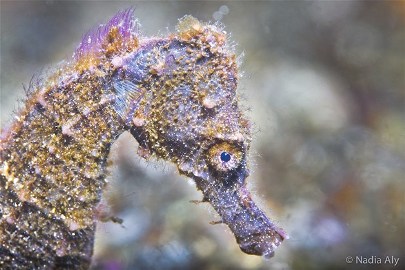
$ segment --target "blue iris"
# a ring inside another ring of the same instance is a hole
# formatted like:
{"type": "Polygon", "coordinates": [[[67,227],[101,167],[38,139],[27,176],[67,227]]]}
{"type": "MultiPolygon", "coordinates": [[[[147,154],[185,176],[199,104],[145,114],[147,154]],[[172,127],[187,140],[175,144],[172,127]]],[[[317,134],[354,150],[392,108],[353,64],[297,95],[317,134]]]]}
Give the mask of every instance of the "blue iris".
{"type": "Polygon", "coordinates": [[[227,152],[222,152],[220,156],[221,160],[221,161],[226,162],[230,161],[231,157],[231,155],[227,152]]]}

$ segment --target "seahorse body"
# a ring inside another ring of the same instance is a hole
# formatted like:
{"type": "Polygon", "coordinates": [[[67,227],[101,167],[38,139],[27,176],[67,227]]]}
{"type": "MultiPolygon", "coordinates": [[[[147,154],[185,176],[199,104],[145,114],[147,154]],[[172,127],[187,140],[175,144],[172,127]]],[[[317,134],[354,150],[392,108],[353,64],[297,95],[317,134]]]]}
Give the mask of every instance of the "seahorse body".
{"type": "Polygon", "coordinates": [[[137,31],[138,26],[133,17],[133,9],[119,13],[107,24],[86,35],[76,51],[72,61],[64,64],[32,86],[33,90],[13,125],[1,135],[0,196],[0,268],[5,269],[57,269],[70,268],[87,269],[91,262],[95,224],[95,210],[105,184],[107,156],[114,140],[126,129],[140,142],[138,153],[145,158],[152,156],[175,163],[180,173],[192,178],[203,193],[203,200],[210,203],[233,232],[240,247],[246,253],[270,257],[286,235],[282,230],[276,227],[254,203],[246,187],[246,179],[249,174],[246,157],[250,142],[250,124],[239,109],[236,92],[238,76],[235,55],[227,43],[226,34],[216,26],[202,23],[188,15],[181,19],[176,32],[165,38],[142,38],[137,31]]]}

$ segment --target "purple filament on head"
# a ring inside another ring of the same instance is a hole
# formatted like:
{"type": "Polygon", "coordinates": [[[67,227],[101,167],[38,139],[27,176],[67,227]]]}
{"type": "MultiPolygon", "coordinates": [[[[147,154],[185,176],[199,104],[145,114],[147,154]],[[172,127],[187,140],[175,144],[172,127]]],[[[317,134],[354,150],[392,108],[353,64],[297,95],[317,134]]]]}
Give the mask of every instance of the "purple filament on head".
{"type": "Polygon", "coordinates": [[[139,25],[134,18],[134,8],[130,8],[119,12],[105,25],[101,25],[89,31],[84,35],[82,40],[80,44],[75,51],[74,58],[77,59],[86,54],[90,52],[94,52],[100,49],[102,43],[105,39],[113,27],[117,27],[118,31],[122,38],[127,39],[138,34],[139,32],[139,25]]]}

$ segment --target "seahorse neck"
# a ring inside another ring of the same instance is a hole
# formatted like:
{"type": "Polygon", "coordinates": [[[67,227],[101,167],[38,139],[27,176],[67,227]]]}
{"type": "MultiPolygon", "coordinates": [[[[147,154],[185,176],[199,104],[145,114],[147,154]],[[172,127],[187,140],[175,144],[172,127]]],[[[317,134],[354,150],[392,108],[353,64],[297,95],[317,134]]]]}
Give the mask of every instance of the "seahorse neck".
{"type": "Polygon", "coordinates": [[[5,187],[15,192],[21,202],[29,202],[54,215],[58,219],[64,220],[71,230],[82,228],[92,225],[94,221],[92,211],[99,198],[104,182],[104,177],[108,152],[112,143],[124,129],[123,125],[112,106],[113,98],[106,89],[106,80],[108,74],[99,75],[106,71],[99,68],[76,71],[67,65],[65,72],[58,70],[41,84],[37,86],[26,102],[26,106],[16,118],[18,119],[1,143],[1,173],[7,181],[5,187]]]}

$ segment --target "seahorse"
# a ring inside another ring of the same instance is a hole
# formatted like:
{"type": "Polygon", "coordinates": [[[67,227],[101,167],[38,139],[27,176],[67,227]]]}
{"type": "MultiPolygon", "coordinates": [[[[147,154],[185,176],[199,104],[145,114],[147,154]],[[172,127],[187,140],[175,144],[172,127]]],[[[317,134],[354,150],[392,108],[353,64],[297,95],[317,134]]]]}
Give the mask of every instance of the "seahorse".
{"type": "Polygon", "coordinates": [[[239,99],[237,94],[238,74],[237,58],[225,31],[216,25],[201,22],[189,15],[180,19],[175,32],[165,37],[147,38],[139,34],[139,25],[134,16],[134,8],[118,12],[106,25],[100,26],[86,34],[71,59],[48,71],[32,84],[22,110],[18,112],[12,125],[2,131],[0,139],[0,269],[86,269],[91,265],[96,218],[95,211],[106,183],[107,157],[112,144],[122,132],[129,131],[139,143],[138,155],[146,159],[153,157],[174,163],[179,173],[193,179],[203,195],[202,202],[209,202],[233,233],[240,248],[244,253],[270,257],[287,235],[282,229],[276,226],[254,202],[246,186],[249,174],[248,155],[251,139],[251,124],[239,108],[239,99]]]}

